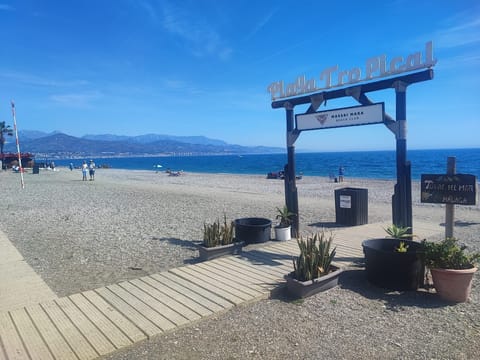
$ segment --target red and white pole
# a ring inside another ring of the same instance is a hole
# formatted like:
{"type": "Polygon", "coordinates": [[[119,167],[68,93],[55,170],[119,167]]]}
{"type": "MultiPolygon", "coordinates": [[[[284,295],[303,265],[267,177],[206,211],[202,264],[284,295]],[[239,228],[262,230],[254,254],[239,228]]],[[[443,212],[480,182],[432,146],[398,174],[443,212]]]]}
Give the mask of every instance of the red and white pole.
{"type": "Polygon", "coordinates": [[[16,117],[15,106],[13,100],[11,102],[13,121],[15,134],[16,140],[16,144],[18,156],[19,168],[20,168],[21,184],[22,189],[25,188],[23,173],[23,168],[21,160],[21,156],[19,142],[17,127],[16,121],[16,117]]]}

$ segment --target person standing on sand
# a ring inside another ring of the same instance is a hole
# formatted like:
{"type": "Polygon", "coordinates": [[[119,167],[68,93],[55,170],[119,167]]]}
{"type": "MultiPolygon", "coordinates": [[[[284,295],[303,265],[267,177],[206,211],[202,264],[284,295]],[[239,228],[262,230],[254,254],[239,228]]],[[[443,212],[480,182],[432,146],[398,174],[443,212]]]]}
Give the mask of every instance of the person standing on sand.
{"type": "Polygon", "coordinates": [[[90,181],[93,181],[95,176],[95,164],[93,160],[90,160],[89,169],[90,181]]]}
{"type": "Polygon", "coordinates": [[[344,180],[344,167],[342,166],[340,166],[338,172],[338,176],[339,174],[338,178],[339,182],[343,182],[344,180]]]}
{"type": "Polygon", "coordinates": [[[88,166],[86,162],[87,161],[83,161],[82,166],[82,177],[83,175],[82,181],[86,181],[87,180],[87,176],[88,166]]]}

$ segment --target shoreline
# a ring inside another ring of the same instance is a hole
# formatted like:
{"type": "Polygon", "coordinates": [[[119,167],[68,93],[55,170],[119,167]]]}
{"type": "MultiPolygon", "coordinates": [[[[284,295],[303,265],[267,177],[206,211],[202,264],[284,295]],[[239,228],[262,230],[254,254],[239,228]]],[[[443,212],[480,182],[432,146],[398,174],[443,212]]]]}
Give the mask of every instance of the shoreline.
{"type": "MultiPolygon", "coordinates": [[[[186,175],[190,174],[202,176],[209,175],[227,176],[262,177],[267,178],[267,174],[259,173],[242,173],[220,172],[204,172],[180,170],[186,175]]],[[[344,175],[344,180],[343,184],[351,182],[351,183],[366,182],[372,181],[375,182],[392,182],[396,184],[397,178],[360,177],[344,175]]],[[[145,169],[141,169],[109,168],[105,168],[97,167],[96,170],[105,171],[132,172],[144,173],[146,174],[150,173],[163,174],[167,175],[166,170],[145,169]]],[[[297,186],[304,178],[309,178],[322,180],[322,182],[327,182],[334,183],[329,176],[315,175],[306,175],[302,173],[302,179],[296,179],[297,186]]],[[[63,171],[70,171],[69,166],[61,165],[55,168],[63,171]]],[[[412,184],[416,183],[420,184],[421,179],[412,178],[411,180],[412,184]]],[[[271,181],[283,182],[283,179],[268,179],[271,181]]],[[[477,178],[477,186],[480,186],[480,178],[477,178]]],[[[28,173],[33,169],[25,167],[28,173]]],[[[75,168],[74,170],[79,170],[79,168],[75,168]]],[[[340,181],[336,184],[342,184],[340,181]]],[[[301,173],[297,173],[298,176],[301,173]]]]}

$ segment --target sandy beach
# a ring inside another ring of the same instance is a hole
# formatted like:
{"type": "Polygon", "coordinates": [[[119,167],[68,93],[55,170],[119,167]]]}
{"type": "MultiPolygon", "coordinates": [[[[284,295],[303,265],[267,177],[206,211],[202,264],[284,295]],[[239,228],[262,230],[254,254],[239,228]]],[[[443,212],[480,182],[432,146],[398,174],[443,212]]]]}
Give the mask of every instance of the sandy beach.
{"type": "MultiPolygon", "coordinates": [[[[204,174],[186,172],[183,176],[169,176],[162,172],[97,169],[95,181],[82,181],[81,171],[61,168],[57,171],[42,170],[38,175],[25,173],[25,189],[20,188],[20,175],[10,171],[0,173],[1,193],[0,228],[28,262],[58,296],[64,296],[196,262],[199,255],[195,245],[201,241],[203,223],[226,215],[229,219],[254,216],[275,219],[276,208],[284,205],[284,183],[279,180],[269,180],[259,175],[204,174]]],[[[269,359],[366,358],[471,359],[480,349],[480,285],[476,274],[470,303],[448,306],[430,294],[420,293],[392,294],[375,288],[366,282],[361,269],[347,274],[339,287],[301,302],[295,302],[279,297],[236,308],[228,312],[113,354],[108,359],[241,359],[246,358],[269,359]]],[[[305,235],[328,227],[335,231],[334,189],[345,187],[369,188],[369,223],[391,221],[391,198],[395,181],[348,179],[343,183],[333,183],[327,178],[306,176],[298,182],[301,234],[305,235]]],[[[455,236],[473,250],[480,251],[480,206],[456,206],[455,236]]],[[[419,182],[413,182],[413,219],[443,224],[446,213],[442,205],[420,204],[419,182]]]]}

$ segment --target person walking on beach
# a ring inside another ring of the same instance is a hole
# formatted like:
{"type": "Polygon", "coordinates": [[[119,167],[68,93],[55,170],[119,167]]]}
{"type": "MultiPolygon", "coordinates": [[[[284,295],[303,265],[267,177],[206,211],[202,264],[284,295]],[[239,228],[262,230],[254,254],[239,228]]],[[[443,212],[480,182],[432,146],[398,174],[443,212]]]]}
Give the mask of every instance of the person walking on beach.
{"type": "Polygon", "coordinates": [[[86,181],[87,180],[87,176],[88,166],[86,162],[87,161],[83,161],[82,166],[82,174],[83,176],[82,181],[86,181]]]}
{"type": "Polygon", "coordinates": [[[90,181],[93,181],[95,177],[95,164],[93,160],[90,160],[89,169],[90,181]]]}
{"type": "Polygon", "coordinates": [[[339,176],[338,177],[339,182],[343,182],[344,180],[344,167],[342,166],[340,166],[338,172],[339,176]]]}

